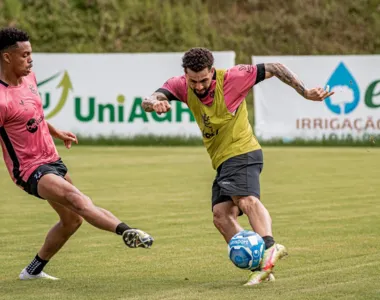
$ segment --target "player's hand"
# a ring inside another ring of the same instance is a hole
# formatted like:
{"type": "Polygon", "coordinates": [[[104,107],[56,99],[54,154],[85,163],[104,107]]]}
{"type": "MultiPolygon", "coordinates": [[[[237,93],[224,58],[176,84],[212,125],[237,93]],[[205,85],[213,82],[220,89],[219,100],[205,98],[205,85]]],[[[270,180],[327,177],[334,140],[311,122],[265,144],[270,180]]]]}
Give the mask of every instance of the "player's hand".
{"type": "Polygon", "coordinates": [[[77,144],[78,144],[78,140],[75,134],[72,133],[67,131],[57,131],[57,136],[55,136],[65,142],[64,143],[66,148],[69,149],[71,148],[72,142],[74,142],[77,144]]]}
{"type": "Polygon", "coordinates": [[[327,98],[334,94],[334,92],[329,92],[329,88],[327,87],[326,89],[320,88],[314,88],[307,90],[305,90],[305,98],[309,100],[316,101],[322,101],[327,98]]]}
{"type": "Polygon", "coordinates": [[[171,107],[171,106],[167,100],[163,100],[161,101],[156,101],[153,105],[153,110],[158,114],[166,113],[166,112],[170,111],[171,107]]]}

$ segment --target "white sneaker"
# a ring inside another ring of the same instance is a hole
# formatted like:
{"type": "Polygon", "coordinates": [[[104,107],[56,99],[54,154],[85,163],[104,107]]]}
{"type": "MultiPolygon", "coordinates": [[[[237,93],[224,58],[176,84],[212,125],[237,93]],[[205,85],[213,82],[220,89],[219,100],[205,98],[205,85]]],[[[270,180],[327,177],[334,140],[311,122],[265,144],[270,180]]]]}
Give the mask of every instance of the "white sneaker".
{"type": "Polygon", "coordinates": [[[45,279],[54,280],[58,280],[60,279],[49,275],[44,272],[42,272],[36,275],[32,275],[27,272],[25,267],[21,272],[19,276],[20,281],[21,280],[38,279],[45,279]]]}

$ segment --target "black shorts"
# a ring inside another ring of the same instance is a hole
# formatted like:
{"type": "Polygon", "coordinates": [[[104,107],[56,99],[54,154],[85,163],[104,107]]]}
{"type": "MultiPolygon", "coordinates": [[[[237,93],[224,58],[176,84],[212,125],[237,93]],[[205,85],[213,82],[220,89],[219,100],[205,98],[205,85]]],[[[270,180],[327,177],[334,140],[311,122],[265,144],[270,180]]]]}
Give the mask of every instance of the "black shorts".
{"type": "Polygon", "coordinates": [[[233,157],[227,160],[220,165],[217,170],[217,174],[212,186],[212,208],[217,204],[228,201],[232,201],[231,196],[254,196],[260,199],[260,184],[259,177],[263,167],[263,154],[261,149],[233,157]]]}
{"type": "Polygon", "coordinates": [[[32,173],[23,187],[24,189],[27,193],[37,197],[43,199],[38,193],[38,189],[37,188],[39,180],[45,175],[48,174],[54,174],[63,178],[64,178],[68,170],[64,163],[63,163],[61,159],[58,160],[52,163],[45,164],[40,166],[32,173]]]}

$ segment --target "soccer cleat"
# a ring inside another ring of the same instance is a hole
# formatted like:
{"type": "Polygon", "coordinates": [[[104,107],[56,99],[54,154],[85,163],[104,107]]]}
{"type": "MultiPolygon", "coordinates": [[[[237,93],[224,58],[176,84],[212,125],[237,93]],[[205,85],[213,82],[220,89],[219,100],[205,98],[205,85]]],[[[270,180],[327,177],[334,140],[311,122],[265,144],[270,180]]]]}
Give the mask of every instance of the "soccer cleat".
{"type": "Polygon", "coordinates": [[[249,276],[247,283],[244,284],[244,286],[250,286],[259,284],[265,280],[268,280],[269,282],[269,274],[263,271],[259,270],[255,271],[253,271],[249,276]]]}
{"type": "Polygon", "coordinates": [[[136,248],[140,247],[145,248],[149,248],[152,246],[154,239],[148,234],[141,230],[137,229],[129,229],[125,231],[124,230],[123,236],[122,234],[123,240],[128,247],[132,248],[136,248]]]}
{"type": "Polygon", "coordinates": [[[25,267],[21,272],[19,276],[19,279],[22,280],[39,279],[57,280],[59,280],[60,279],[49,275],[44,272],[40,272],[40,273],[36,275],[32,275],[27,272],[25,267]]]}
{"type": "Polygon", "coordinates": [[[273,246],[265,250],[263,258],[260,264],[260,269],[255,271],[250,274],[247,282],[244,286],[250,286],[259,284],[265,280],[271,281],[275,280],[274,276],[272,272],[276,262],[284,257],[288,254],[285,247],[283,245],[275,243],[273,246]]]}
{"type": "Polygon", "coordinates": [[[265,250],[263,258],[260,264],[261,271],[265,271],[268,275],[271,273],[272,269],[275,265],[278,260],[281,259],[287,255],[288,255],[286,248],[283,245],[275,243],[274,245],[269,248],[265,250]]]}
{"type": "Polygon", "coordinates": [[[244,286],[250,286],[259,284],[264,281],[266,281],[270,282],[275,281],[275,277],[273,273],[269,273],[269,276],[266,272],[258,270],[257,271],[253,271],[249,276],[247,283],[244,284],[244,286]]]}

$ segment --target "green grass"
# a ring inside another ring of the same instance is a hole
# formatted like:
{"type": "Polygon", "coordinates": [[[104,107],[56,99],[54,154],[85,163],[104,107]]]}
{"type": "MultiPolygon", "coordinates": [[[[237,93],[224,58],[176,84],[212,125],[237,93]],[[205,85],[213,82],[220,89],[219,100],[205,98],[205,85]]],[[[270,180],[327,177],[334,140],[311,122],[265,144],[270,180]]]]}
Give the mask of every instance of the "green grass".
{"type": "MultiPolygon", "coordinates": [[[[46,233],[57,217],[45,202],[29,196],[14,186],[2,165],[0,169],[0,185],[2,192],[0,226],[0,299],[245,299],[380,299],[380,284],[378,278],[380,271],[380,217],[378,168],[380,152],[379,148],[308,148],[274,147],[264,148],[265,167],[262,176],[262,200],[272,215],[275,238],[288,247],[290,256],[276,265],[277,281],[250,288],[241,287],[247,277],[245,272],[234,267],[227,257],[227,247],[212,223],[210,207],[210,189],[214,174],[205,150],[199,147],[75,147],[69,151],[58,148],[70,171],[76,185],[100,206],[108,209],[132,226],[140,227],[153,235],[156,240],[152,249],[127,249],[119,237],[96,229],[85,223],[62,250],[46,267],[47,273],[61,278],[59,282],[39,281],[21,282],[17,280],[18,273],[33,257],[43,241],[46,233]]],[[[246,228],[248,223],[245,217],[241,217],[241,222],[246,228]]]]}

